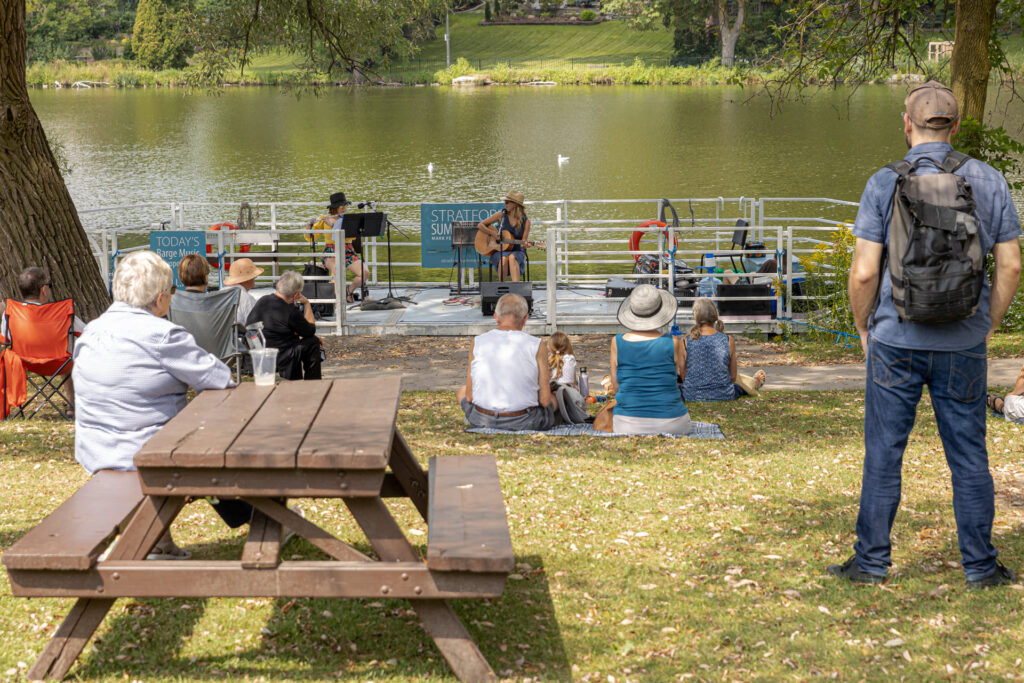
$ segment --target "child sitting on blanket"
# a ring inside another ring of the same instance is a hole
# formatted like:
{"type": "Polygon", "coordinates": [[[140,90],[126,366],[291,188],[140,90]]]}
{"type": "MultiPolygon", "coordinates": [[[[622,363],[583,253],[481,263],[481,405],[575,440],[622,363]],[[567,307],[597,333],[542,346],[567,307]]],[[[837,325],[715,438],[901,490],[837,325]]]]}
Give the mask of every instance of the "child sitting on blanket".
{"type": "Polygon", "coordinates": [[[559,384],[577,388],[576,373],[577,362],[573,352],[573,348],[569,337],[564,332],[558,331],[551,335],[547,341],[548,353],[548,362],[551,372],[552,391],[556,389],[556,385],[559,384]]]}

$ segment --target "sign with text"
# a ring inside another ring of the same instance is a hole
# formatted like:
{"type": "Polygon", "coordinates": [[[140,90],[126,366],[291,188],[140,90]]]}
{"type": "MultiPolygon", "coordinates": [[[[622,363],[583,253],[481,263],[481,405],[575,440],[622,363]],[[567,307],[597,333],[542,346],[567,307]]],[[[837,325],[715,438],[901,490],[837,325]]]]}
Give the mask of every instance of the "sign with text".
{"type": "MultiPolygon", "coordinates": [[[[426,268],[449,268],[455,264],[457,253],[451,249],[451,225],[453,221],[481,221],[502,209],[502,203],[447,204],[421,204],[421,267],[426,268]]],[[[472,248],[463,248],[463,265],[471,258],[476,262],[472,248]]]]}
{"type": "Polygon", "coordinates": [[[179,263],[187,254],[196,253],[205,256],[206,248],[206,236],[204,231],[156,231],[150,233],[150,249],[162,258],[171,266],[174,276],[174,282],[177,287],[184,287],[178,276],[177,271],[179,263]]]}

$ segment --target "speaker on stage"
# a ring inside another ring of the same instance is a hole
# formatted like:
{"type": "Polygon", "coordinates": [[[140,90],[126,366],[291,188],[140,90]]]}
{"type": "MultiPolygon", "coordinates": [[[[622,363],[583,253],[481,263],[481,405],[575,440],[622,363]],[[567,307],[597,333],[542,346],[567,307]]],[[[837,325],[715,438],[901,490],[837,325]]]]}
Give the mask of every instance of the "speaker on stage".
{"type": "Polygon", "coordinates": [[[481,309],[484,316],[493,316],[498,299],[505,294],[511,293],[521,296],[526,300],[530,315],[533,311],[532,282],[507,282],[493,281],[481,283],[481,309]]]}

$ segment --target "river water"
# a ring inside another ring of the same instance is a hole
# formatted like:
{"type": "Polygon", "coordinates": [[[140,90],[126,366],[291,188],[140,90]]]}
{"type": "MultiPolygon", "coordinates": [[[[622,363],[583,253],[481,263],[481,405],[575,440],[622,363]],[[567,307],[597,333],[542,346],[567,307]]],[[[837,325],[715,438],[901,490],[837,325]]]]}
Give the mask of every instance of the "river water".
{"type": "MultiPolygon", "coordinates": [[[[464,89],[443,87],[343,89],[299,97],[268,88],[230,89],[216,96],[165,89],[130,90],[34,91],[31,97],[48,133],[63,142],[73,171],[66,180],[79,209],[154,201],[320,201],[340,189],[356,200],[413,201],[494,201],[509,188],[520,188],[529,200],[680,197],[826,197],[857,201],[866,179],[876,168],[904,154],[900,117],[904,88],[872,85],[853,92],[825,92],[803,102],[788,103],[773,116],[768,101],[745,89],[728,87],[490,87],[464,89]],[[558,154],[570,158],[559,165],[558,154]]],[[[1024,107],[1016,107],[1007,126],[1024,122],[1024,107]]]]}

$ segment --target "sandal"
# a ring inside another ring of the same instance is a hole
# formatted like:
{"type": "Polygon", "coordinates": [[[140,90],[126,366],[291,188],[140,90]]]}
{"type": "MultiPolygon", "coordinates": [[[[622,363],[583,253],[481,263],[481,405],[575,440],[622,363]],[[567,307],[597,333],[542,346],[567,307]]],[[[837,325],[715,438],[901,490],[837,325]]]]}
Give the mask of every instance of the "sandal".
{"type": "Polygon", "coordinates": [[[989,409],[999,414],[1003,414],[1005,400],[1001,396],[989,393],[986,398],[986,404],[989,409]]]}
{"type": "Polygon", "coordinates": [[[146,560],[188,560],[192,556],[191,552],[178,547],[173,541],[169,542],[159,542],[146,557],[146,560]]]}

